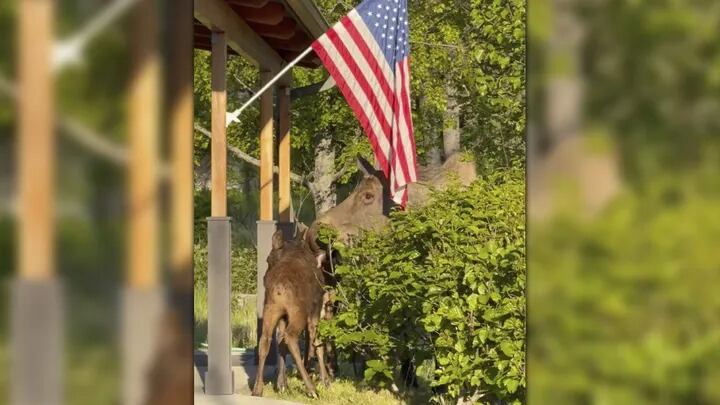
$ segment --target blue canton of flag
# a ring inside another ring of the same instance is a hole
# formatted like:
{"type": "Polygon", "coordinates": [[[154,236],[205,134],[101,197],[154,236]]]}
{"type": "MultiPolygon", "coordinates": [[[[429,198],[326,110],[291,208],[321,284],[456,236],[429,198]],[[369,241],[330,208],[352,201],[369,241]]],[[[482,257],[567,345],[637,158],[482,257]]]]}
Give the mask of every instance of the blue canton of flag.
{"type": "Polygon", "coordinates": [[[395,66],[396,62],[400,61],[406,57],[408,53],[408,30],[407,11],[405,1],[385,0],[383,1],[368,1],[361,4],[357,7],[357,11],[362,17],[373,36],[380,46],[390,66],[395,66]]]}

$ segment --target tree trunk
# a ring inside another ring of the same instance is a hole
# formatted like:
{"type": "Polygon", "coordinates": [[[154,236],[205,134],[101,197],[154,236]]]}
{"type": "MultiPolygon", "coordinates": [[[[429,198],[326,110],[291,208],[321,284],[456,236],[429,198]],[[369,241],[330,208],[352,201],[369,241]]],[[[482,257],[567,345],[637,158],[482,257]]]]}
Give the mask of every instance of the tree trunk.
{"type": "Polygon", "coordinates": [[[446,159],[460,150],[460,107],[457,100],[457,93],[451,82],[447,81],[445,86],[445,90],[447,101],[447,107],[443,115],[443,150],[444,158],[446,159]]]}
{"type": "Polygon", "coordinates": [[[577,14],[575,0],[555,0],[552,4],[555,22],[548,43],[548,48],[551,61],[563,61],[565,65],[564,71],[550,71],[550,77],[547,84],[546,115],[546,124],[549,147],[551,149],[564,140],[578,136],[582,118],[583,98],[582,78],[580,74],[583,38],[585,34],[580,18],[577,14]]]}
{"type": "Polygon", "coordinates": [[[334,164],[335,154],[330,135],[326,135],[320,141],[317,147],[313,175],[313,181],[310,188],[314,199],[316,217],[328,210],[336,205],[336,193],[334,181],[335,173],[335,168],[334,164]]]}
{"type": "MultiPolygon", "coordinates": [[[[424,132],[424,142],[426,153],[426,162],[428,167],[440,166],[442,163],[442,151],[439,146],[438,132],[427,129],[424,132]]],[[[429,115],[425,107],[426,99],[424,94],[419,94],[416,99],[416,108],[422,116],[428,117],[429,115]]]]}

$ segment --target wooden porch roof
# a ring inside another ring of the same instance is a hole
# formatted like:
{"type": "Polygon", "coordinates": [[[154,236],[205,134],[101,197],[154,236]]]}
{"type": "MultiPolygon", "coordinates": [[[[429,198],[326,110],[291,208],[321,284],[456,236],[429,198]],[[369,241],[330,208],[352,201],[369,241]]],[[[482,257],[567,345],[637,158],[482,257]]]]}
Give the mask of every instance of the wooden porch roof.
{"type": "MultiPolygon", "coordinates": [[[[327,23],[312,0],[195,0],[194,48],[211,50],[211,31],[215,29],[226,32],[230,53],[244,55],[262,68],[276,71],[299,55],[303,51],[318,37],[328,29],[327,23]]],[[[322,64],[313,51],[312,52],[298,64],[305,67],[315,68],[322,64]]]]}

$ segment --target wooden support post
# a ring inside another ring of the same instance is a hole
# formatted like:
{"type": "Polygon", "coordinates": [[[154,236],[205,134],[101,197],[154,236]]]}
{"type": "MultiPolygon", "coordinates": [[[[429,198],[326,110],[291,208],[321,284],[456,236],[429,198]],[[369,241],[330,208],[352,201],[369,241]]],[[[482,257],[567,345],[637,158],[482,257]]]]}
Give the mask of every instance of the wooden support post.
{"type": "MultiPolygon", "coordinates": [[[[273,94],[272,89],[268,89],[260,98],[260,161],[260,221],[266,221],[273,220],[273,116],[273,94]]],[[[262,71],[260,75],[262,84],[268,82],[273,76],[272,72],[268,71],[262,71]]]]}
{"type": "Polygon", "coordinates": [[[231,246],[231,226],[230,219],[227,215],[226,185],[227,155],[226,126],[226,72],[227,50],[226,33],[217,31],[212,31],[212,105],[211,118],[212,122],[211,159],[211,216],[208,220],[208,298],[207,302],[208,314],[208,369],[205,380],[205,392],[209,395],[231,395],[235,389],[231,361],[231,276],[230,264],[231,246]]]}
{"type": "MultiPolygon", "coordinates": [[[[275,230],[275,223],[273,219],[273,157],[274,153],[273,138],[274,133],[273,126],[273,89],[269,87],[260,97],[260,207],[259,220],[257,224],[257,299],[256,304],[258,320],[258,342],[262,330],[263,306],[265,293],[263,280],[267,266],[267,257],[270,252],[272,235],[275,230]]],[[[266,70],[260,71],[260,80],[263,85],[273,78],[273,72],[266,70]]],[[[267,361],[271,363],[275,361],[276,345],[274,338],[267,361]]]]}
{"type": "Polygon", "coordinates": [[[122,296],[121,341],[122,349],[122,402],[130,404],[141,403],[147,395],[147,373],[156,349],[158,323],[162,312],[163,298],[159,287],[160,275],[160,231],[159,216],[160,140],[161,66],[159,46],[158,9],[155,0],[140,0],[134,5],[131,18],[132,74],[128,91],[128,118],[129,154],[128,177],[129,198],[128,251],[128,280],[122,296]]]}
{"type": "Polygon", "coordinates": [[[30,280],[44,280],[52,277],[55,271],[55,217],[54,212],[56,147],[53,78],[51,65],[54,25],[54,0],[31,1],[24,0],[19,3],[19,60],[18,73],[19,79],[18,132],[18,186],[19,192],[18,233],[19,252],[18,261],[20,278],[30,280]]]}
{"type": "Polygon", "coordinates": [[[172,40],[169,64],[166,70],[170,77],[168,81],[169,95],[169,133],[171,138],[172,164],[172,211],[170,220],[171,232],[171,266],[174,272],[191,272],[193,256],[193,140],[193,22],[193,5],[191,0],[177,1],[172,12],[172,21],[170,27],[172,40]]]}
{"type": "Polygon", "coordinates": [[[129,135],[130,153],[129,176],[129,262],[129,287],[140,290],[154,288],[158,282],[159,249],[158,240],[159,233],[158,214],[159,133],[160,91],[160,64],[158,48],[157,10],[152,0],[141,0],[134,11],[133,38],[133,76],[130,83],[129,96],[129,135]]]}
{"type": "Polygon", "coordinates": [[[283,86],[279,88],[278,94],[279,124],[280,138],[278,142],[279,146],[278,160],[279,176],[278,174],[279,188],[279,205],[278,209],[279,213],[279,221],[282,223],[288,223],[292,221],[293,215],[291,203],[291,191],[290,176],[291,154],[290,121],[290,87],[283,86]]]}
{"type": "Polygon", "coordinates": [[[64,311],[62,286],[55,268],[55,197],[56,143],[54,97],[54,84],[51,59],[54,40],[55,0],[23,0],[18,2],[18,63],[17,68],[19,83],[17,150],[17,175],[18,195],[17,236],[18,240],[17,275],[10,288],[10,364],[5,368],[10,376],[10,383],[6,385],[9,395],[4,399],[11,404],[40,404],[54,405],[63,403],[63,319],[64,311]]]}
{"type": "Polygon", "coordinates": [[[227,151],[226,130],[226,112],[227,108],[226,93],[226,74],[227,46],[225,32],[212,31],[212,61],[211,65],[212,97],[212,109],[211,113],[212,129],[211,154],[211,182],[212,186],[211,205],[211,216],[216,217],[223,217],[227,215],[226,184],[227,151]]]}

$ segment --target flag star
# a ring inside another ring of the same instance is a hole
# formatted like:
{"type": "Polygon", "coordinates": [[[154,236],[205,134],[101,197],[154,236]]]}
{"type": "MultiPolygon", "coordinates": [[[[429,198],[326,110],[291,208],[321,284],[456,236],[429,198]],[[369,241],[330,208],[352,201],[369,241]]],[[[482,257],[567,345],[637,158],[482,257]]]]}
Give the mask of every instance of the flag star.
{"type": "Polygon", "coordinates": [[[390,34],[389,39],[393,39],[393,36],[391,35],[390,34]]]}
{"type": "Polygon", "coordinates": [[[377,8],[380,9],[382,9],[382,5],[378,4],[377,8]]]}
{"type": "Polygon", "coordinates": [[[385,7],[387,11],[388,10],[391,8],[388,6],[385,7]]]}
{"type": "Polygon", "coordinates": [[[397,8],[393,8],[393,12],[397,12],[397,8]]]}
{"type": "Polygon", "coordinates": [[[388,18],[387,14],[386,16],[385,14],[384,19],[387,20],[388,18]]]}
{"type": "Polygon", "coordinates": [[[390,49],[391,47],[391,45],[387,45],[387,48],[390,49]]]}
{"type": "Polygon", "coordinates": [[[392,19],[393,22],[397,20],[396,19],[394,16],[392,19]]]}
{"type": "Polygon", "coordinates": [[[375,26],[378,27],[379,25],[379,23],[377,22],[375,22],[375,26]]]}
{"type": "Polygon", "coordinates": [[[384,33],[380,35],[382,36],[380,37],[385,38],[386,35],[384,33]]]}
{"type": "Polygon", "coordinates": [[[369,15],[367,16],[371,16],[374,14],[371,12],[366,13],[369,15]]]}
{"type": "Polygon", "coordinates": [[[387,25],[385,23],[383,26],[384,29],[387,29],[387,25]]]}
{"type": "Polygon", "coordinates": [[[405,20],[404,25],[406,25],[407,27],[408,23],[407,20],[406,22],[405,20]]]}

